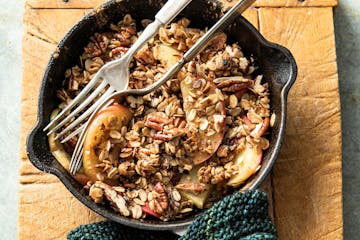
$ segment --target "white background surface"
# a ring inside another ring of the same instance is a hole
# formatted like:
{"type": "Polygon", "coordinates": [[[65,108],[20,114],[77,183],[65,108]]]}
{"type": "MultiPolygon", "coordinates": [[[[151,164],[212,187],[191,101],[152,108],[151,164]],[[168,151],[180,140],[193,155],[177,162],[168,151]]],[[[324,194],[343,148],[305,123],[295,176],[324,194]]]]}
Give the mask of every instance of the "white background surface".
{"type": "Polygon", "coordinates": [[[17,206],[18,194],[18,177],[19,155],[19,131],[20,111],[21,79],[21,50],[22,26],[23,0],[0,0],[0,81],[0,153],[0,219],[0,239],[8,240],[16,239],[17,206]]]}

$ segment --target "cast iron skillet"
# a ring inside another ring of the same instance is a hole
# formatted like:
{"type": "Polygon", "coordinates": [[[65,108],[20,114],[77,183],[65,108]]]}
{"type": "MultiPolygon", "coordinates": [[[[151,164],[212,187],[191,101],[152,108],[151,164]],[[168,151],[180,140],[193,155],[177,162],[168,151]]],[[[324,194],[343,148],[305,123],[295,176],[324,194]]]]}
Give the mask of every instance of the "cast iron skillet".
{"type": "MultiPolygon", "coordinates": [[[[37,123],[29,135],[27,141],[27,152],[30,160],[39,170],[56,175],[74,196],[88,207],[106,218],[116,222],[137,228],[155,230],[172,230],[187,226],[197,214],[184,219],[165,222],[154,220],[136,220],[123,217],[108,207],[98,205],[88,198],[82,190],[82,186],[67,172],[52,155],[50,151],[46,134],[42,130],[49,121],[50,115],[58,103],[55,96],[55,91],[60,87],[66,69],[76,64],[90,36],[96,32],[106,30],[110,23],[117,23],[125,14],[130,13],[135,19],[140,20],[146,18],[152,19],[161,6],[162,0],[125,0],[121,1],[111,0],[96,9],[79,21],[66,35],[61,41],[56,52],[52,56],[46,68],[40,91],[37,123]]],[[[260,34],[247,20],[240,16],[225,31],[229,37],[230,41],[237,42],[242,46],[246,54],[252,54],[257,61],[260,69],[270,86],[272,112],[276,114],[275,124],[271,131],[270,148],[265,152],[261,169],[243,186],[241,190],[257,188],[269,172],[279,152],[285,129],[286,101],[289,90],[295,80],[297,73],[296,63],[290,52],[285,48],[276,44],[268,42],[260,34]]],[[[221,16],[221,4],[217,1],[195,0],[183,11],[182,15],[190,19],[193,27],[204,28],[213,24],[221,16]]]]}

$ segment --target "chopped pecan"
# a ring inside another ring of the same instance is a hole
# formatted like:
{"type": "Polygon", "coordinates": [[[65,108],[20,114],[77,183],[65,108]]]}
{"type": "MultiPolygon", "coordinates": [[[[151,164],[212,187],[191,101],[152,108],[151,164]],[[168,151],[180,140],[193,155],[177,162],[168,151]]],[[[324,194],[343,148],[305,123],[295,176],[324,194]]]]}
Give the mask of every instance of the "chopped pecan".
{"type": "MultiPolygon", "coordinates": [[[[270,118],[268,117],[264,119],[263,123],[262,123],[260,128],[254,133],[252,133],[250,134],[256,138],[259,138],[266,133],[267,129],[269,128],[270,122],[270,118]]],[[[255,129],[257,129],[256,127],[255,129]]]]}
{"type": "Polygon", "coordinates": [[[145,123],[145,126],[159,131],[162,131],[164,124],[161,124],[156,122],[148,121],[148,118],[145,123]]]}
{"type": "Polygon", "coordinates": [[[175,189],[191,192],[197,195],[201,193],[206,190],[206,188],[205,184],[201,183],[191,182],[187,182],[185,183],[181,183],[175,186],[177,188],[175,189]]]}
{"type": "Polygon", "coordinates": [[[134,35],[136,34],[136,28],[132,26],[128,26],[126,27],[121,27],[121,32],[125,37],[129,38],[134,35]]]}
{"type": "Polygon", "coordinates": [[[211,184],[217,184],[224,181],[226,179],[225,176],[225,170],[223,166],[216,166],[218,167],[213,167],[211,171],[212,175],[211,184]]]}
{"type": "Polygon", "coordinates": [[[180,83],[178,79],[171,79],[173,80],[169,80],[167,81],[165,86],[171,91],[174,92],[178,92],[180,89],[180,83]]]}
{"type": "Polygon", "coordinates": [[[102,51],[94,44],[90,44],[84,49],[87,56],[87,57],[91,58],[93,57],[97,57],[101,55],[102,53],[102,51]]]}
{"type": "Polygon", "coordinates": [[[223,47],[224,49],[224,44],[225,44],[227,39],[227,35],[224,33],[218,33],[214,38],[211,43],[211,47],[215,48],[214,49],[218,51],[222,49],[223,47]]]}
{"type": "Polygon", "coordinates": [[[56,93],[57,98],[61,101],[65,103],[68,103],[72,101],[72,99],[68,92],[64,89],[60,89],[62,90],[57,90],[56,93]]]}
{"type": "Polygon", "coordinates": [[[151,50],[147,47],[146,48],[142,48],[139,52],[138,51],[134,57],[137,61],[143,64],[149,64],[151,65],[155,63],[155,59],[153,54],[151,50]]]}
{"type": "Polygon", "coordinates": [[[170,124],[173,120],[161,115],[157,113],[153,113],[148,115],[145,122],[145,126],[159,131],[163,131],[162,130],[164,126],[165,125],[170,124]]]}
{"type": "Polygon", "coordinates": [[[115,33],[114,36],[114,38],[120,41],[120,45],[124,47],[128,47],[131,43],[130,39],[125,37],[122,33],[115,33]]]}
{"type": "Polygon", "coordinates": [[[165,124],[165,125],[171,123],[172,121],[173,120],[168,118],[165,116],[161,116],[163,115],[156,113],[152,113],[154,114],[150,114],[147,118],[147,120],[158,123],[165,124]]]}
{"type": "Polygon", "coordinates": [[[184,124],[184,127],[178,128],[174,128],[167,130],[169,129],[164,129],[163,132],[165,134],[170,135],[173,137],[170,140],[176,137],[183,135],[187,133],[187,129],[183,128],[186,126],[184,124]]]}
{"type": "Polygon", "coordinates": [[[198,170],[197,175],[198,178],[201,183],[209,183],[211,179],[211,166],[203,166],[198,170]]]}
{"type": "Polygon", "coordinates": [[[104,190],[104,194],[105,196],[116,209],[124,216],[129,216],[130,214],[130,212],[127,207],[125,199],[115,190],[109,185],[99,181],[97,181],[94,185],[96,186],[94,187],[100,188],[104,190]]]}
{"type": "Polygon", "coordinates": [[[166,134],[158,132],[154,134],[153,139],[156,140],[169,141],[174,138],[171,134],[166,134]]]}
{"type": "Polygon", "coordinates": [[[79,81],[72,75],[69,80],[68,85],[69,92],[70,91],[75,91],[79,90],[79,81]]]}
{"type": "Polygon", "coordinates": [[[200,79],[199,79],[193,82],[192,86],[194,89],[198,89],[201,88],[206,85],[206,80],[202,78],[200,79]]]}
{"type": "Polygon", "coordinates": [[[109,42],[109,40],[104,34],[96,33],[95,32],[94,37],[95,41],[93,42],[96,42],[97,46],[100,48],[103,53],[105,52],[109,42]]]}
{"type": "Polygon", "coordinates": [[[124,47],[115,47],[115,48],[111,50],[110,55],[112,57],[116,57],[122,54],[122,53],[126,53],[128,50],[128,48],[124,47]]]}

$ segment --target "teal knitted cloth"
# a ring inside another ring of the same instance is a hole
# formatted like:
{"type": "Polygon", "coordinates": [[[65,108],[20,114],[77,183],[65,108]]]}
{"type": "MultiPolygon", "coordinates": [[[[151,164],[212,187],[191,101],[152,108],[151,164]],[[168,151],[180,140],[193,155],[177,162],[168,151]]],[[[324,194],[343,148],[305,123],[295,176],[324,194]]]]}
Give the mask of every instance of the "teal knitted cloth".
{"type": "Polygon", "coordinates": [[[275,227],[271,221],[268,214],[268,204],[266,194],[258,190],[251,190],[244,193],[236,193],[226,197],[209,209],[204,212],[201,216],[197,217],[189,227],[184,235],[180,237],[170,232],[164,231],[149,231],[136,229],[117,224],[117,223],[107,221],[78,226],[67,235],[68,240],[139,240],[176,240],[174,239],[183,240],[258,240],[263,239],[276,240],[277,236],[275,227]]]}

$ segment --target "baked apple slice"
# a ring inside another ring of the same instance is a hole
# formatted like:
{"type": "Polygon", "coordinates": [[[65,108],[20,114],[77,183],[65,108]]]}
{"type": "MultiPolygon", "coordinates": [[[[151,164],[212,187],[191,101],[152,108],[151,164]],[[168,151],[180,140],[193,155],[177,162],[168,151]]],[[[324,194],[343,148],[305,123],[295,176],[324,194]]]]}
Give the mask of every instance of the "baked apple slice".
{"type": "MultiPolygon", "coordinates": [[[[57,133],[53,133],[48,136],[49,148],[53,155],[64,168],[69,169],[69,165],[71,157],[65,150],[62,144],[57,140],[55,140],[56,134],[57,133]]],[[[60,109],[56,109],[51,113],[50,120],[51,120],[55,118],[60,111],[60,109]]]]}
{"type": "MultiPolygon", "coordinates": [[[[119,130],[123,126],[128,124],[132,118],[133,114],[129,109],[123,106],[118,104],[114,104],[98,112],[97,114],[89,125],[86,135],[84,143],[83,156],[83,165],[85,174],[93,181],[98,181],[98,174],[102,174],[101,169],[95,166],[100,163],[99,158],[96,153],[96,148],[103,148],[109,136],[110,130],[119,130]]],[[[104,173],[104,180],[106,183],[106,176],[104,173]]]]}
{"type": "Polygon", "coordinates": [[[224,102],[224,98],[220,90],[216,88],[214,84],[204,79],[193,79],[190,77],[186,77],[180,84],[183,100],[183,108],[185,112],[188,129],[192,136],[192,142],[191,144],[196,146],[195,150],[189,154],[193,161],[194,165],[201,164],[211,157],[217,150],[223,140],[226,127],[225,119],[226,115],[224,102]]]}
{"type": "Polygon", "coordinates": [[[170,46],[166,45],[162,43],[160,43],[153,47],[153,52],[154,58],[162,63],[166,69],[169,69],[170,68],[178,62],[181,58],[182,54],[176,49],[170,46]]]}
{"type": "MultiPolygon", "coordinates": [[[[49,147],[52,154],[56,159],[64,168],[68,170],[69,169],[70,161],[71,157],[69,153],[66,152],[63,146],[59,141],[60,140],[55,140],[56,133],[53,133],[48,136],[49,147]]],[[[74,176],[75,179],[80,183],[84,185],[86,184],[89,179],[88,178],[84,173],[83,168],[81,168],[74,176]]],[[[52,113],[50,117],[50,120],[52,120],[57,116],[60,111],[60,109],[55,109],[52,113]]]]}
{"type": "Polygon", "coordinates": [[[200,167],[201,166],[196,166],[188,173],[190,174],[184,174],[176,187],[179,192],[182,196],[183,197],[193,202],[193,203],[197,208],[202,209],[212,189],[212,185],[200,183],[198,177],[197,178],[197,173],[200,167]]]}
{"type": "Polygon", "coordinates": [[[258,168],[259,170],[263,155],[263,151],[259,146],[255,145],[253,146],[249,143],[247,143],[245,149],[238,153],[233,160],[234,164],[238,166],[238,170],[235,173],[229,180],[227,184],[228,185],[234,187],[236,187],[240,185],[245,182],[248,178],[258,171],[258,168]]]}

